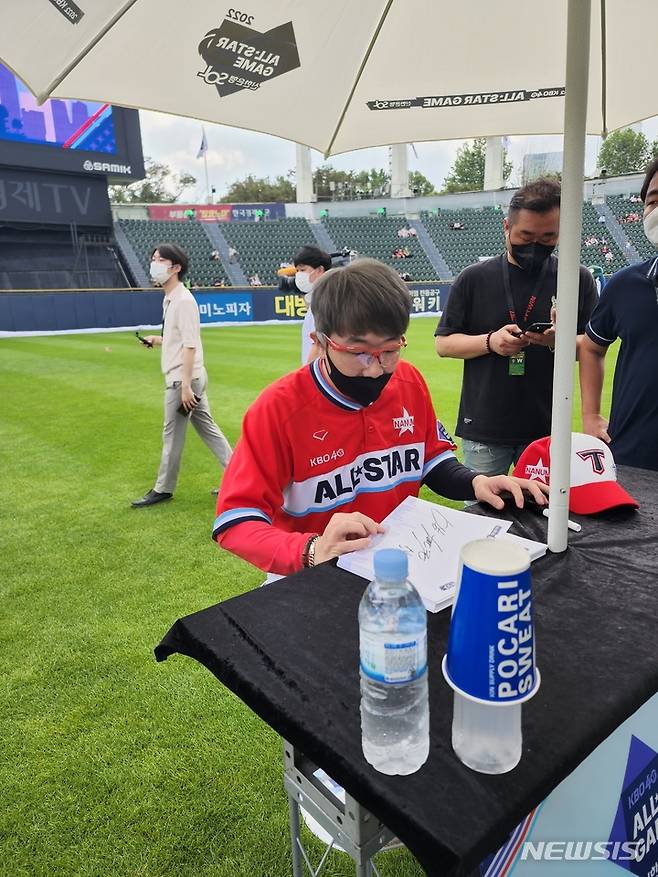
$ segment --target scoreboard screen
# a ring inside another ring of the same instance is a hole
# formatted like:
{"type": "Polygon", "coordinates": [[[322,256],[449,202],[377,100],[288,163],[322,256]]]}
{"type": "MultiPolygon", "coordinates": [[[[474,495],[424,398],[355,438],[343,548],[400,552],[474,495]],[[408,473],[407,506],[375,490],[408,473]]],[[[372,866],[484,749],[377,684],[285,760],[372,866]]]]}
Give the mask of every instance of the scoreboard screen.
{"type": "Polygon", "coordinates": [[[138,113],[108,104],[81,100],[49,99],[39,106],[33,94],[8,68],[0,64],[0,164],[90,174],[102,174],[119,180],[140,179],[144,174],[138,113]]]}

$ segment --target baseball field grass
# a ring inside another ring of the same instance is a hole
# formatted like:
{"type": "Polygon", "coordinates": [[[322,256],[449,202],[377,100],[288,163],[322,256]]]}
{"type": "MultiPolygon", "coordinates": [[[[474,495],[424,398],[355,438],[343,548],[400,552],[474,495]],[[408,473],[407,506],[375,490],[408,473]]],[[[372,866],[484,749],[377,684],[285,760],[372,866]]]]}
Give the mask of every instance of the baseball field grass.
{"type": "MultiPolygon", "coordinates": [[[[278,736],[196,662],[179,656],[157,665],[152,649],[178,618],[258,586],[264,575],[246,563],[217,549],[210,537],[219,472],[208,450],[190,429],[175,499],[147,510],[132,510],[129,503],[153,486],[161,448],[162,382],[157,354],[140,346],[131,332],[5,339],[0,342],[1,607],[0,642],[0,780],[3,802],[0,812],[0,876],[19,877],[287,877],[291,865],[278,736]]],[[[301,332],[298,324],[206,329],[203,335],[212,411],[232,444],[237,440],[244,410],[267,384],[298,365],[301,332]]],[[[431,318],[412,320],[406,356],[426,375],[438,414],[450,431],[454,428],[461,380],[461,362],[436,359],[431,318]]],[[[379,858],[382,875],[404,877],[422,874],[413,857],[403,849],[379,858]]],[[[333,852],[329,876],[355,873],[348,857],[333,852]]],[[[607,400],[613,363],[608,357],[607,400]]],[[[309,838],[309,847],[319,854],[320,844],[309,838]]]]}

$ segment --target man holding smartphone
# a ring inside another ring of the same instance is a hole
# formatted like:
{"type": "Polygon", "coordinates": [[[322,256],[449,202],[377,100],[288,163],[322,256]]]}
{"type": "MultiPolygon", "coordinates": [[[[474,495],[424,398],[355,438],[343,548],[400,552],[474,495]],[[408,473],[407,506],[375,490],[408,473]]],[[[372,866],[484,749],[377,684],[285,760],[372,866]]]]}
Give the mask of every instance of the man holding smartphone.
{"type": "Polygon", "coordinates": [[[174,243],[158,245],[151,255],[150,277],[164,289],[162,335],[151,335],[138,339],[148,347],[161,347],[161,365],[165,380],[163,444],[160,466],[154,487],[143,497],[132,502],[132,508],[144,508],[172,498],[177,481],[188,422],[192,424],[201,438],[213,453],[222,467],[226,467],[231,455],[231,447],[212,417],[206,392],[208,379],[204,366],[200,330],[200,319],[198,306],[192,294],[181,282],[187,270],[188,258],[185,252],[174,243]]]}
{"type": "MultiPolygon", "coordinates": [[[[464,374],[456,434],[462,438],[465,466],[485,475],[506,474],[526,446],[551,432],[554,332],[554,306],[557,284],[557,258],[552,254],[558,241],[560,213],[560,186],[553,178],[540,178],[519,189],[510,202],[508,216],[502,221],[507,246],[503,255],[467,267],[455,280],[435,334],[438,356],[464,359],[464,374]]],[[[581,265],[580,274],[578,316],[578,345],[596,301],[596,290],[590,272],[581,265]]]]}

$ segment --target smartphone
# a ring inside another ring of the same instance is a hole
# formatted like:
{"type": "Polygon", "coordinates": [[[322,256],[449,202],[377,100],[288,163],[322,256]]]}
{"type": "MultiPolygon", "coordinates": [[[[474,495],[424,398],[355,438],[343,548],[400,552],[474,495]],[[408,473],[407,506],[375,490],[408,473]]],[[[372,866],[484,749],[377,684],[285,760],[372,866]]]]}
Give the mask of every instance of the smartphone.
{"type": "MultiPolygon", "coordinates": [[[[189,415],[193,409],[187,410],[181,402],[181,404],[176,411],[183,416],[189,416],[189,415]]],[[[194,393],[195,404],[198,404],[201,398],[201,397],[194,393]]]]}
{"type": "Polygon", "coordinates": [[[141,337],[138,331],[136,331],[135,334],[137,338],[141,343],[150,348],[152,348],[153,344],[145,338],[142,335],[141,337]]]}
{"type": "Polygon", "coordinates": [[[526,332],[541,333],[553,327],[553,323],[549,322],[534,322],[524,330],[526,332]]]}

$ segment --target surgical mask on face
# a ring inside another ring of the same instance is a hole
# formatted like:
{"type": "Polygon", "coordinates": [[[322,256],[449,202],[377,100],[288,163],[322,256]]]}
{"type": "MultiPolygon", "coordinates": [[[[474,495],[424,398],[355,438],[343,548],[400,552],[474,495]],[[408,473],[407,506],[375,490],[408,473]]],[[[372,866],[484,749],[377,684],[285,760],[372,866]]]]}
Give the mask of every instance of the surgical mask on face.
{"type": "Polygon", "coordinates": [[[647,238],[653,245],[658,247],[658,209],[654,208],[649,214],[645,216],[643,221],[644,231],[647,238]]]}
{"type": "Polygon", "coordinates": [[[555,249],[555,245],[547,245],[536,242],[524,244],[510,244],[511,252],[514,259],[521,268],[529,273],[535,273],[539,271],[545,262],[551,255],[555,249]]]}
{"type": "Polygon", "coordinates": [[[301,292],[307,296],[311,294],[313,289],[313,285],[310,279],[310,272],[301,271],[296,273],[295,278],[295,284],[299,290],[301,292]]]}
{"type": "Polygon", "coordinates": [[[378,399],[393,374],[384,372],[377,377],[357,376],[347,376],[340,371],[331,360],[327,351],[326,357],[328,362],[330,377],[335,386],[342,394],[364,406],[368,406],[378,399]]]}
{"type": "Polygon", "coordinates": [[[163,283],[166,282],[170,275],[167,267],[163,262],[151,261],[150,266],[150,277],[155,282],[163,283]]]}

